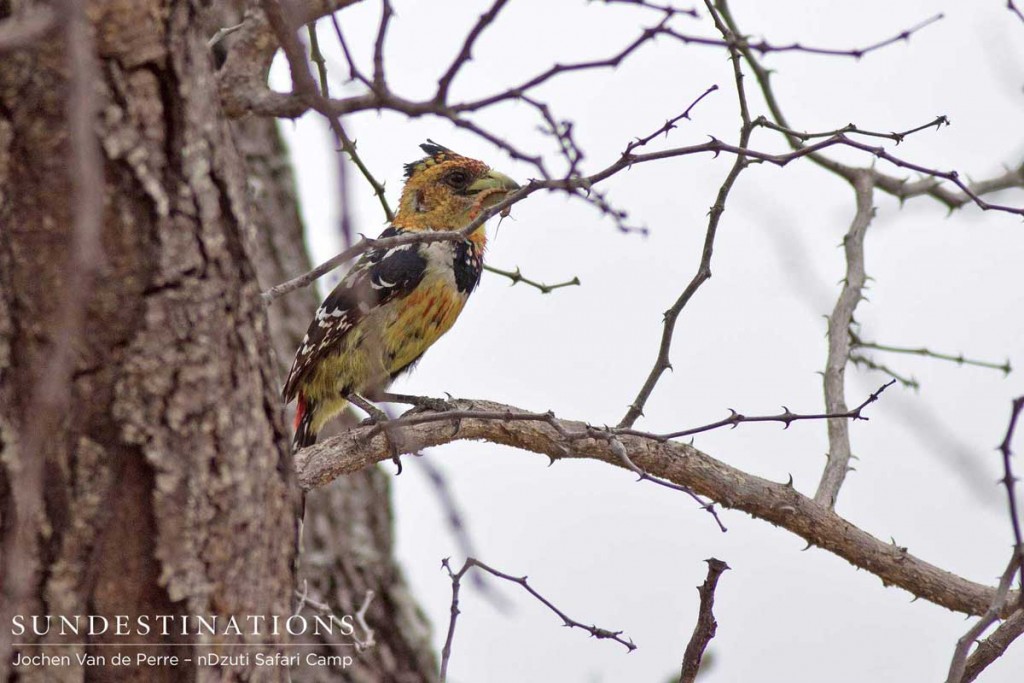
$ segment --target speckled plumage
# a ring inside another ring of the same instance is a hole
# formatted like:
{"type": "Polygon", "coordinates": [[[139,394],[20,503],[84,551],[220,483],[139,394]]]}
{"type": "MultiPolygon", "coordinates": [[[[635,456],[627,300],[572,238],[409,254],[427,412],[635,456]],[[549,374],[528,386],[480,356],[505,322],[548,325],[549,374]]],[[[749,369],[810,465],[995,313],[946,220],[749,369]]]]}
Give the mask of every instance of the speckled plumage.
{"type": "MultiPolygon", "coordinates": [[[[345,408],[349,393],[366,394],[385,388],[397,375],[411,368],[428,348],[452,327],[481,276],[486,238],[482,225],[466,241],[420,243],[367,251],[320,306],[297,353],[283,391],[285,401],[298,400],[294,439],[296,448],[311,445],[326,422],[345,408]]],[[[420,146],[429,156],[406,166],[407,179],[393,225],[380,234],[382,238],[430,230],[458,230],[479,213],[519,186],[483,163],[457,154],[435,143],[420,146]]]]}

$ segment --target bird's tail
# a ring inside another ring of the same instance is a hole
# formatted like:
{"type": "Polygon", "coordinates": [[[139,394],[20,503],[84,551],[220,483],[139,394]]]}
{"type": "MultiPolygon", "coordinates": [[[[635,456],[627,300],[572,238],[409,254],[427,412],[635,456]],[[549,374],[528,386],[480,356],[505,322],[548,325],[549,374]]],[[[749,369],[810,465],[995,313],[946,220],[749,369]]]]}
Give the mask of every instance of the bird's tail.
{"type": "MultiPolygon", "coordinates": [[[[304,393],[300,391],[297,397],[297,405],[294,425],[293,446],[293,454],[301,449],[316,443],[318,434],[312,426],[317,405],[315,401],[306,397],[304,393]]],[[[303,549],[304,520],[306,508],[306,492],[302,490],[300,500],[296,527],[295,552],[293,563],[293,573],[297,578],[303,549]]]]}
{"type": "Polygon", "coordinates": [[[299,392],[297,399],[297,405],[294,425],[293,452],[316,443],[318,434],[313,428],[313,423],[316,412],[317,402],[307,397],[303,392],[299,392]]]}

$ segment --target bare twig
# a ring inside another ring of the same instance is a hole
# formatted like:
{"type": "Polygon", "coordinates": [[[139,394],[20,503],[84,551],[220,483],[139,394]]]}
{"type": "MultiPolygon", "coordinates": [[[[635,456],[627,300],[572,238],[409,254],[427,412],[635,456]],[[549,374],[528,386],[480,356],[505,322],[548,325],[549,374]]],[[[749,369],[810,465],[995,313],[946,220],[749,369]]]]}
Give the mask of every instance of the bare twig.
{"type": "Polygon", "coordinates": [[[714,507],[714,503],[703,499],[689,487],[654,476],[637,466],[629,456],[627,451],[620,440],[611,436],[598,435],[607,439],[610,447],[624,465],[638,475],[638,481],[649,481],[662,486],[685,493],[698,503],[702,509],[709,513],[713,518],[721,531],[725,533],[727,529],[722,522],[714,507]]]}
{"type": "Polygon", "coordinates": [[[730,568],[726,562],[713,558],[709,558],[707,576],[704,582],[698,589],[700,600],[697,623],[685,650],[681,667],[679,683],[693,683],[697,676],[705,650],[717,632],[717,622],[713,613],[715,593],[718,581],[722,573],[730,568]]]}
{"type": "Polygon", "coordinates": [[[389,0],[382,0],[382,12],[377,35],[374,45],[374,51],[373,64],[374,66],[372,84],[373,90],[377,92],[383,92],[387,90],[386,83],[384,61],[384,49],[388,27],[394,11],[389,0]]]}
{"type": "MultiPolygon", "coordinates": [[[[293,89],[296,95],[310,106],[316,108],[318,99],[317,86],[310,72],[309,65],[302,47],[293,32],[294,17],[288,16],[286,9],[279,0],[260,0],[260,4],[288,62],[293,89]]],[[[292,6],[288,4],[287,10],[291,10],[292,6]]]]}
{"type": "Polygon", "coordinates": [[[484,31],[497,17],[509,0],[495,0],[491,6],[478,20],[465,39],[459,52],[447,70],[439,80],[435,98],[440,105],[446,104],[451,84],[458,73],[472,58],[472,50],[477,40],[484,31]]]}
{"type": "Polygon", "coordinates": [[[378,181],[366,165],[356,150],[356,141],[349,138],[339,120],[339,131],[342,147],[349,156],[350,160],[355,164],[364,178],[370,185],[382,208],[387,222],[390,223],[394,220],[394,213],[386,198],[384,184],[378,181]]]}
{"type": "MultiPolygon", "coordinates": [[[[747,156],[741,152],[736,158],[726,178],[719,189],[715,202],[709,212],[709,219],[699,264],[696,272],[676,301],[665,313],[659,350],[654,364],[638,394],[619,423],[618,427],[631,427],[642,414],[646,403],[664,372],[671,368],[670,352],[677,321],[682,311],[703,283],[711,278],[711,263],[718,227],[729,194],[738,176],[747,166],[747,156]]],[[[747,148],[753,128],[747,104],[739,51],[730,45],[730,56],[733,66],[737,97],[742,121],[739,136],[738,147],[747,148]]],[[[736,37],[723,23],[716,8],[709,0],[705,0],[705,4],[715,21],[716,26],[728,43],[736,37]]],[[[633,156],[627,153],[624,158],[633,156]]]]}
{"type": "Polygon", "coordinates": [[[357,80],[372,89],[372,81],[364,75],[361,72],[356,65],[354,58],[345,39],[339,23],[336,14],[332,13],[330,19],[338,41],[349,67],[349,81],[357,80]]]}
{"type": "Polygon", "coordinates": [[[536,288],[544,294],[547,294],[557,289],[572,286],[577,286],[581,284],[579,278],[575,276],[570,280],[554,284],[547,284],[539,282],[523,276],[518,266],[514,271],[508,271],[492,266],[484,264],[484,269],[488,271],[505,277],[511,280],[513,286],[521,282],[525,284],[536,288]]]}
{"type": "MultiPolygon", "coordinates": [[[[847,412],[845,397],[845,371],[849,361],[850,341],[849,329],[853,322],[854,312],[861,298],[866,276],[864,268],[864,237],[874,215],[873,196],[873,179],[870,173],[859,170],[854,181],[857,209],[850,228],[843,241],[847,268],[844,284],[828,322],[828,355],[823,382],[826,410],[831,413],[847,412]]],[[[845,420],[828,420],[829,451],[827,463],[815,496],[816,503],[833,508],[849,467],[849,461],[852,456],[849,433],[849,423],[845,420]]]]}
{"type": "MultiPolygon", "coordinates": [[[[902,200],[917,196],[930,196],[952,210],[972,202],[984,211],[993,209],[1024,215],[1024,209],[994,205],[979,200],[982,195],[1011,187],[1024,187],[1024,163],[1017,168],[1009,171],[993,180],[967,184],[960,180],[957,171],[943,173],[931,168],[923,173],[928,177],[910,184],[904,179],[872,169],[876,188],[902,200]],[[940,183],[942,179],[953,181],[962,192],[954,192],[940,183]]],[[[770,80],[772,72],[761,64],[749,45],[739,47],[752,71],[778,130],[784,133],[791,149],[808,149],[784,116],[773,89],[770,80]]],[[[820,147],[807,156],[812,162],[853,183],[856,169],[819,154],[820,147]]],[[[723,18],[733,32],[739,34],[739,29],[727,6],[723,4],[721,10],[723,18]]],[[[866,145],[859,144],[854,146],[871,149],[866,145]]],[[[901,163],[896,165],[906,168],[911,166],[901,163]]]]}
{"type": "MultiPolygon", "coordinates": [[[[1013,400],[1011,411],[1011,415],[1005,436],[999,447],[1003,462],[1004,475],[1001,481],[1007,489],[1008,506],[1015,546],[1015,550],[1020,570],[1020,585],[1024,596],[1024,540],[1022,534],[1020,516],[1015,491],[1016,479],[1013,473],[1011,444],[1020,414],[1024,408],[1024,395],[1013,400]]],[[[1024,610],[1024,598],[1023,596],[1020,606],[1024,610]]]]}
{"type": "Polygon", "coordinates": [[[763,55],[769,53],[796,52],[826,56],[847,57],[859,59],[870,53],[900,42],[907,42],[912,35],[943,19],[944,15],[939,13],[921,22],[890,37],[861,48],[839,49],[807,46],[800,43],[777,45],[764,40],[752,41],[748,38],[737,34],[721,40],[682,34],[670,29],[661,29],[661,33],[667,34],[687,44],[711,46],[722,46],[743,51],[753,51],[763,55]]]}
{"type": "Polygon", "coordinates": [[[892,380],[882,386],[855,408],[844,412],[812,414],[800,414],[791,412],[787,407],[783,406],[784,412],[776,415],[746,416],[730,409],[730,416],[721,420],[710,423],[697,427],[656,435],[647,434],[630,429],[614,430],[618,433],[625,433],[648,436],[665,440],[689,436],[725,427],[733,427],[744,423],[767,422],[778,422],[783,424],[787,429],[793,422],[807,420],[837,419],[860,420],[869,420],[861,413],[864,409],[879,398],[883,391],[897,381],[892,380]]]}
{"type": "Polygon", "coordinates": [[[654,10],[671,16],[680,15],[685,15],[691,18],[698,18],[699,15],[696,9],[691,8],[683,9],[674,7],[670,5],[663,5],[651,2],[647,0],[603,0],[604,4],[609,5],[615,4],[635,6],[654,10]]]}
{"type": "Polygon", "coordinates": [[[894,370],[888,366],[878,362],[864,355],[851,352],[849,356],[849,361],[858,367],[862,367],[887,374],[906,388],[911,389],[916,391],[920,388],[920,384],[917,379],[912,376],[907,376],[894,370]]]}
{"type": "Polygon", "coordinates": [[[1010,616],[983,641],[979,642],[977,647],[967,660],[962,681],[964,683],[969,683],[977,678],[990,664],[1003,655],[1009,646],[1024,633],[1024,610],[1018,610],[1010,616]]]}
{"type": "Polygon", "coordinates": [[[637,149],[644,146],[655,139],[660,135],[664,134],[667,138],[670,131],[676,128],[676,124],[680,121],[684,119],[690,120],[690,113],[701,101],[713,92],[718,91],[718,84],[713,84],[692,102],[682,113],[675,117],[666,121],[659,129],[648,135],[634,140],[629,143],[623,153],[623,156],[627,156],[637,149]]]}
{"type": "Polygon", "coordinates": [[[756,126],[763,127],[784,133],[789,136],[805,142],[812,139],[829,137],[839,134],[853,134],[881,138],[890,139],[899,144],[909,135],[934,127],[938,131],[943,125],[950,126],[949,119],[945,115],[941,115],[929,122],[901,132],[891,132],[887,133],[865,130],[851,123],[841,128],[830,131],[812,133],[796,131],[785,127],[773,122],[762,116],[758,117],[754,122],[756,126]]]}
{"type": "Polygon", "coordinates": [[[456,623],[459,615],[459,595],[461,579],[473,568],[477,568],[501,579],[517,584],[558,616],[566,627],[579,628],[588,632],[594,638],[612,640],[621,644],[629,651],[636,649],[636,645],[628,638],[623,636],[621,631],[612,631],[592,625],[588,626],[571,618],[530,586],[526,576],[516,577],[497,570],[470,556],[457,572],[453,571],[447,558],[442,561],[442,566],[448,573],[452,582],[452,596],[449,625],[445,643],[442,649],[442,658],[440,666],[440,682],[445,683],[449,666],[456,623]]]}
{"type": "Polygon", "coordinates": [[[556,64],[543,72],[511,88],[477,100],[464,103],[451,105],[451,109],[457,113],[477,111],[501,102],[517,99],[532,90],[557,77],[570,73],[604,69],[615,69],[628,57],[653,39],[668,23],[669,17],[664,17],[660,23],[653,27],[643,29],[638,37],[612,56],[602,59],[564,64],[556,64]]]}
{"type": "MultiPolygon", "coordinates": [[[[340,153],[337,157],[338,177],[338,194],[340,210],[340,230],[344,244],[347,248],[352,245],[353,235],[350,205],[348,198],[348,170],[340,153]]],[[[321,52],[315,22],[311,22],[306,26],[310,47],[310,57],[318,70],[320,89],[319,93],[311,93],[324,101],[331,96],[325,58],[321,52]]],[[[346,151],[354,161],[359,158],[355,155],[353,143],[346,134],[339,117],[328,117],[335,140],[336,149],[340,148],[346,151]]],[[[357,164],[372,186],[376,186],[376,182],[359,159],[357,164]]],[[[385,201],[385,211],[389,210],[385,201]]],[[[383,199],[383,188],[381,188],[381,196],[383,199]]]]}
{"type": "Polygon", "coordinates": [[[326,65],[326,60],[323,55],[319,45],[319,40],[316,28],[316,22],[310,22],[307,26],[307,32],[310,48],[310,59],[314,62],[319,76],[320,86],[320,93],[326,98],[330,98],[330,91],[329,82],[326,65]]]}
{"type": "Polygon", "coordinates": [[[886,345],[862,340],[855,333],[851,333],[851,348],[861,348],[872,349],[885,352],[916,355],[934,359],[953,362],[958,364],[1000,370],[1007,376],[1013,371],[1009,359],[1000,364],[993,362],[967,358],[962,353],[955,355],[932,351],[924,347],[915,348],[886,345]]]}
{"type": "Polygon", "coordinates": [[[1007,0],[1007,9],[1013,13],[1024,23],[1024,14],[1016,5],[1013,0],[1007,0]]]}
{"type": "Polygon", "coordinates": [[[1005,606],[1008,602],[1009,593],[1013,577],[1020,563],[1020,557],[1015,551],[1001,578],[990,607],[972,627],[958,640],[947,676],[946,683],[962,683],[968,654],[972,645],[1001,615],[1005,606]]]}
{"type": "Polygon", "coordinates": [[[546,126],[539,126],[539,131],[553,138],[558,142],[560,155],[565,159],[567,166],[564,176],[567,180],[579,177],[579,166],[585,155],[580,147],[575,141],[573,132],[574,124],[568,120],[559,120],[553,113],[549,105],[526,95],[522,95],[519,99],[535,109],[546,126]]]}

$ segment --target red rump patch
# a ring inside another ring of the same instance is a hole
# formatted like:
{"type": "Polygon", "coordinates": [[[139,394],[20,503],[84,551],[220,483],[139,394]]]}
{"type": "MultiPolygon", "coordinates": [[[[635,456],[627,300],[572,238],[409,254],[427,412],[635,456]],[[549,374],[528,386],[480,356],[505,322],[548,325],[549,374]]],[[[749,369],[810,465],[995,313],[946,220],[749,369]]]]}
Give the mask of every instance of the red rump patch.
{"type": "Polygon", "coordinates": [[[307,402],[303,393],[299,392],[297,399],[297,404],[295,417],[293,431],[297,433],[303,418],[307,410],[307,402]]]}

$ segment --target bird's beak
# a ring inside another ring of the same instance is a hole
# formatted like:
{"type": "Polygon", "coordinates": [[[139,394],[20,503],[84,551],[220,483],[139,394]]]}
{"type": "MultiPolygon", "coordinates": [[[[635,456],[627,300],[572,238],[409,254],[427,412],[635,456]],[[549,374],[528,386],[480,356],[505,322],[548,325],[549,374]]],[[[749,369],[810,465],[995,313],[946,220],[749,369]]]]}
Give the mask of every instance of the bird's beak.
{"type": "Polygon", "coordinates": [[[485,175],[478,179],[467,188],[468,194],[477,194],[485,191],[489,195],[494,195],[500,193],[508,193],[520,189],[520,185],[507,176],[497,171],[491,170],[485,175]]]}

